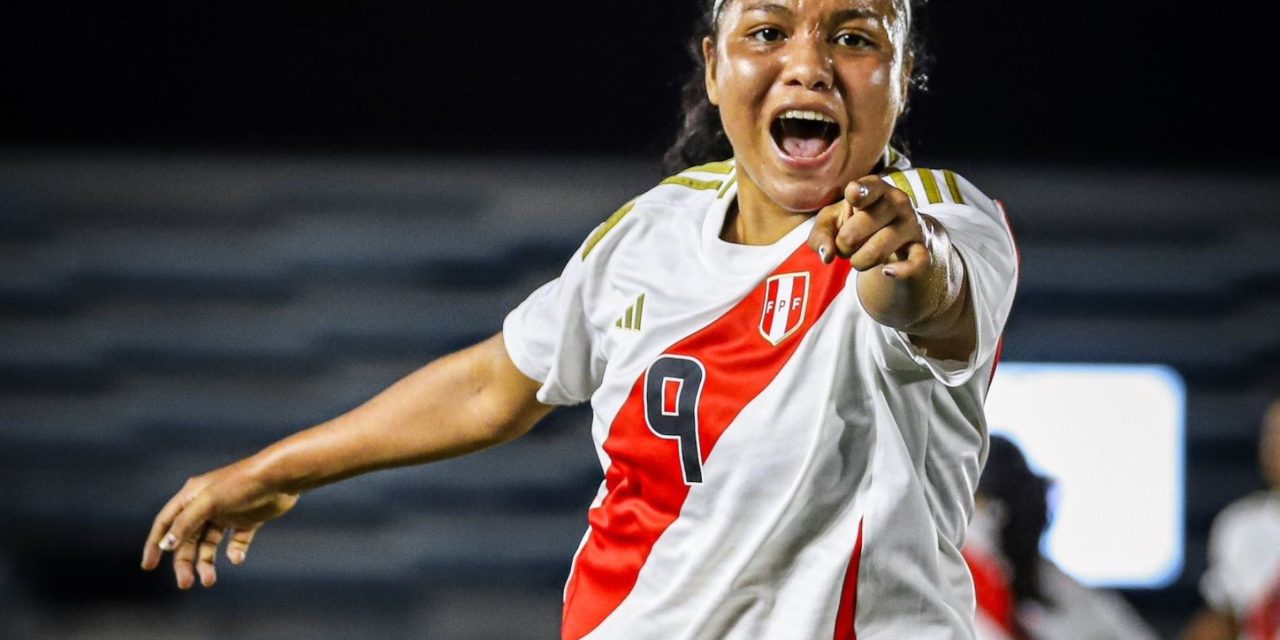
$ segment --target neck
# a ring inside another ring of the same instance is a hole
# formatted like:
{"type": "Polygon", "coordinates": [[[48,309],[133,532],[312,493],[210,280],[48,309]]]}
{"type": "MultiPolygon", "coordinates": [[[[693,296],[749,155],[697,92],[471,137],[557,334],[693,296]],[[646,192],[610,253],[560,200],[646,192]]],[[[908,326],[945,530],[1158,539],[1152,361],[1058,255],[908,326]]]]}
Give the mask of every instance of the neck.
{"type": "Polygon", "coordinates": [[[767,197],[739,166],[738,181],[739,186],[737,199],[726,214],[720,237],[727,242],[749,245],[768,245],[776,243],[798,226],[813,216],[816,212],[796,212],[785,209],[767,197]]]}

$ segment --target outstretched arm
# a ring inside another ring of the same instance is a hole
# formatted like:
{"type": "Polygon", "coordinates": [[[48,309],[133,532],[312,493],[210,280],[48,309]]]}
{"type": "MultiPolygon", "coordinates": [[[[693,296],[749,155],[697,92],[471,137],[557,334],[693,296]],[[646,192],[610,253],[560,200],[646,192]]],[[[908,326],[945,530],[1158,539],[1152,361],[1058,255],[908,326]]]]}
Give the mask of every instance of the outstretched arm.
{"type": "Polygon", "coordinates": [[[441,358],[416,371],[348,413],[284,439],[250,457],[191,479],[158,513],[144,547],[142,567],[148,571],[158,567],[164,551],[172,551],[176,582],[181,589],[191,588],[198,573],[202,585],[211,586],[216,582],[215,555],[228,530],[232,534],[225,553],[234,564],[241,563],[258,527],[292,508],[302,491],[373,470],[440,460],[472,452],[521,436],[552,409],[534,398],[539,384],[523,375],[513,364],[499,334],[479,344],[441,358]]]}
{"type": "Polygon", "coordinates": [[[868,176],[847,185],[844,200],[827,207],[818,213],[809,243],[828,263],[838,257],[848,259],[859,273],[857,283],[859,297],[867,313],[879,323],[904,332],[931,357],[946,360],[967,360],[977,345],[977,331],[963,261],[950,242],[945,229],[934,219],[916,212],[907,194],[886,183],[878,176],[868,176]]]}

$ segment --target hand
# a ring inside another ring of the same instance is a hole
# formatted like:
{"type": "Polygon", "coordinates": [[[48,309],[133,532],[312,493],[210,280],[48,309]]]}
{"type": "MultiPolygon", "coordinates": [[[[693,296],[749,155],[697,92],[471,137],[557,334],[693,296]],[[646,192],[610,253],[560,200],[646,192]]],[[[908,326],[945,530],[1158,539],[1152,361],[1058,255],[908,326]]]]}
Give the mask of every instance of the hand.
{"type": "Polygon", "coordinates": [[[912,342],[934,357],[946,360],[966,360],[976,347],[977,334],[973,308],[967,301],[968,297],[964,265],[958,252],[954,251],[947,230],[934,219],[915,211],[908,195],[873,175],[847,184],[844,200],[824,208],[818,213],[808,243],[828,264],[838,257],[849,259],[852,267],[860,272],[857,280],[858,296],[864,310],[876,322],[910,334],[912,342]]]}
{"type": "Polygon", "coordinates": [[[192,588],[197,573],[203,586],[210,587],[216,583],[215,559],[219,546],[230,532],[225,554],[233,564],[241,564],[258,529],[265,523],[285,513],[295,505],[299,494],[290,494],[267,487],[255,477],[248,459],[188,480],[181,490],[169,500],[156,517],[143,550],[142,569],[150,571],[158,566],[165,551],[173,551],[173,566],[177,586],[182,589],[192,588]]]}
{"type": "Polygon", "coordinates": [[[809,245],[821,255],[824,263],[830,263],[837,257],[849,259],[853,268],[863,273],[881,265],[883,275],[889,278],[911,278],[927,270],[931,264],[931,258],[926,242],[926,223],[915,210],[907,194],[883,181],[878,175],[864,177],[847,185],[843,200],[819,211],[808,241],[809,245]]]}

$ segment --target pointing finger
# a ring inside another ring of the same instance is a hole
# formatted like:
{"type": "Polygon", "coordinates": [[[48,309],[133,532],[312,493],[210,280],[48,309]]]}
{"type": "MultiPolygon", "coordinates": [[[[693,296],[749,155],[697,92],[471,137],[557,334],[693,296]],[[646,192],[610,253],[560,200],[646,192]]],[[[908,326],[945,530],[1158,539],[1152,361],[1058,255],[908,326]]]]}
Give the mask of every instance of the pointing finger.
{"type": "Polygon", "coordinates": [[[838,202],[821,209],[815,218],[815,223],[810,233],[808,245],[818,253],[824,264],[830,264],[836,256],[836,244],[835,239],[840,224],[848,211],[848,203],[838,202]]]}
{"type": "Polygon", "coordinates": [[[870,175],[849,183],[845,189],[844,196],[846,201],[855,209],[865,209],[879,200],[887,190],[888,186],[878,175],[870,175]]]}

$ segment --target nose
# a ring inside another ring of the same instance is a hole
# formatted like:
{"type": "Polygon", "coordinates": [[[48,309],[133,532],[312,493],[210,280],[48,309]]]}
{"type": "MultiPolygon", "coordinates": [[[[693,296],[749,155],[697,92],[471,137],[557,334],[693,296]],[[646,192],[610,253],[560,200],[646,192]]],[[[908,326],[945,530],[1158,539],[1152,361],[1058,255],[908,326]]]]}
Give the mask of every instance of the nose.
{"type": "Polygon", "coordinates": [[[826,91],[831,89],[833,84],[833,64],[830,53],[821,41],[812,37],[794,37],[788,42],[782,79],[785,84],[793,86],[801,86],[807,89],[817,91],[826,91]]]}

